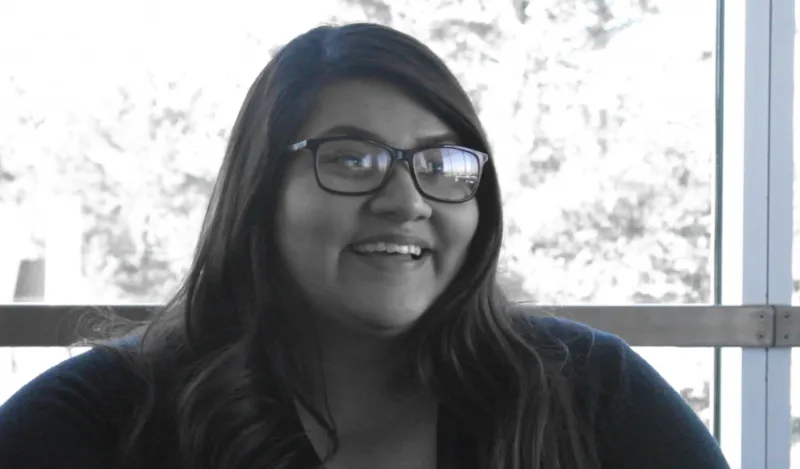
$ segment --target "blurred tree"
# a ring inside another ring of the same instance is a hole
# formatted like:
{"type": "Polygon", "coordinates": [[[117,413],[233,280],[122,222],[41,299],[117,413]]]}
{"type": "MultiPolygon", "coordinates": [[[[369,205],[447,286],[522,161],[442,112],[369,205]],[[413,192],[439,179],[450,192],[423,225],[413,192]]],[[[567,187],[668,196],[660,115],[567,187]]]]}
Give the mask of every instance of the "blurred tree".
{"type": "MultiPolygon", "coordinates": [[[[411,32],[446,59],[468,91],[488,128],[505,193],[508,231],[505,254],[508,275],[515,272],[531,298],[544,303],[697,303],[709,300],[712,162],[713,158],[713,63],[710,59],[714,34],[704,34],[706,42],[695,42],[689,46],[663,41],[663,26],[670,21],[653,2],[612,3],[601,0],[551,0],[543,3],[448,0],[427,3],[422,12],[417,1],[343,0],[352,10],[341,10],[338,21],[356,16],[411,32]],[[657,90],[648,85],[664,81],[664,75],[674,79],[675,89],[657,90]],[[648,47],[666,49],[657,57],[648,47]]],[[[668,13],[682,13],[675,6],[668,13]]],[[[505,276],[509,289],[514,281],[505,276]]]]}
{"type": "MultiPolygon", "coordinates": [[[[89,117],[89,125],[98,138],[92,140],[85,153],[93,155],[106,172],[103,183],[118,188],[119,193],[101,204],[96,200],[86,205],[92,220],[86,233],[87,269],[92,272],[105,272],[97,280],[106,282],[110,273],[118,290],[115,296],[133,300],[159,302],[169,294],[184,274],[207,202],[227,137],[227,123],[220,126],[213,107],[206,102],[201,88],[190,80],[164,80],[149,74],[137,77],[111,97],[112,103],[108,108],[109,115],[94,115],[89,117]]],[[[110,193],[98,189],[96,193],[110,193]]]]}
{"type": "MultiPolygon", "coordinates": [[[[422,3],[409,0],[343,0],[330,18],[332,22],[375,21],[412,33],[444,57],[467,89],[488,129],[506,201],[507,233],[502,272],[506,288],[544,303],[704,302],[709,299],[713,112],[712,25],[705,41],[663,41],[663,31],[674,24],[680,5],[666,9],[651,2],[610,3],[603,0],[551,0],[541,3],[446,0],[422,3]],[[670,89],[654,89],[652,83],[666,82],[675,83],[670,89]]],[[[4,122],[11,130],[0,139],[0,202],[34,208],[44,192],[80,193],[85,204],[85,273],[96,297],[118,300],[162,301],[184,273],[233,118],[230,109],[241,98],[252,76],[244,73],[219,79],[214,89],[204,74],[163,66],[124,74],[104,88],[92,90],[97,102],[67,109],[29,106],[31,102],[47,102],[48,82],[22,76],[8,78],[9,102],[16,103],[4,122]]],[[[241,48],[260,68],[278,44],[258,29],[242,31],[241,48]]],[[[32,240],[41,245],[35,216],[30,215],[32,240]]]]}
{"type": "MultiPolygon", "coordinates": [[[[672,1],[545,0],[540,2],[467,0],[340,0],[331,11],[294,5],[298,23],[372,21],[407,31],[433,48],[449,64],[471,96],[489,133],[505,201],[507,232],[500,272],[502,284],[513,300],[530,299],[546,304],[595,303],[699,303],[709,301],[713,177],[714,2],[672,1]],[[687,34],[675,34],[677,24],[687,34]]],[[[151,22],[162,6],[156,2],[139,12],[151,29],[137,40],[171,48],[166,62],[151,61],[147,52],[118,71],[104,64],[106,57],[90,55],[56,67],[58,57],[41,58],[48,68],[3,67],[0,90],[0,183],[0,204],[16,207],[22,215],[18,228],[31,238],[24,257],[41,259],[48,197],[78,193],[83,200],[83,260],[91,301],[161,302],[173,290],[185,272],[235,113],[253,77],[290,33],[273,34],[280,22],[265,13],[231,20],[241,27],[231,34],[208,35],[200,22],[187,22],[182,37],[151,22]]],[[[708,406],[708,389],[681,391],[698,410],[708,406]]]]}

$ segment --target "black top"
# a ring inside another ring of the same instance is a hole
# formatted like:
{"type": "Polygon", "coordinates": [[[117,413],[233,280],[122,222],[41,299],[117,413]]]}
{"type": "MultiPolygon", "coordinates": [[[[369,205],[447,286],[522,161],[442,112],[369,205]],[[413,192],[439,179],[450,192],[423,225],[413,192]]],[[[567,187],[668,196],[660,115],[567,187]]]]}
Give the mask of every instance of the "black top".
{"type": "MultiPolygon", "coordinates": [[[[594,414],[596,436],[603,469],[728,469],[718,445],[689,406],[655,370],[619,338],[567,320],[548,318],[533,319],[535,327],[548,330],[568,345],[576,374],[579,402],[594,414]]],[[[107,469],[115,467],[118,429],[129,422],[134,408],[141,398],[141,382],[111,355],[95,349],[63,362],[31,381],[0,407],[0,469],[60,468],[107,469]]],[[[455,429],[444,415],[439,423],[440,467],[463,467],[459,460],[460,447],[455,429]]],[[[307,439],[301,443],[309,462],[317,460],[307,439]]],[[[301,428],[298,418],[286,430],[295,432],[301,428]]]]}

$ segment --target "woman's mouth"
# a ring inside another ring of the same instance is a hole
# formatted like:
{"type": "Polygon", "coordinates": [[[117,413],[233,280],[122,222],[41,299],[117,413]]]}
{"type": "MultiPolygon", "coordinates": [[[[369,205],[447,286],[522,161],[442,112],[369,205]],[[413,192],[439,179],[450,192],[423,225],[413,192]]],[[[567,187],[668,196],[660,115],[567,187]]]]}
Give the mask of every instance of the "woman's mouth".
{"type": "Polygon", "coordinates": [[[432,250],[413,244],[400,244],[384,242],[371,242],[354,244],[349,246],[351,251],[358,255],[365,256],[400,256],[409,258],[413,260],[420,260],[430,254],[432,250]]]}

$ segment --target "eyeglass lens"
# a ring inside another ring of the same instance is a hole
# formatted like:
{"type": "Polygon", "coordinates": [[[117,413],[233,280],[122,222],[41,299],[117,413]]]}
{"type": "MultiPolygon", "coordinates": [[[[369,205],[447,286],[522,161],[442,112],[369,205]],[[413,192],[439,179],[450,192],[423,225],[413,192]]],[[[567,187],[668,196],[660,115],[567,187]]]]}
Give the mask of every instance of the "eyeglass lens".
{"type": "MultiPolygon", "coordinates": [[[[338,140],[321,143],[317,150],[317,167],[320,183],[329,190],[345,193],[359,193],[374,190],[382,184],[390,165],[391,157],[389,150],[380,146],[357,140],[338,140]]],[[[413,167],[420,190],[429,196],[442,200],[457,201],[469,198],[474,192],[478,182],[480,171],[480,164],[478,156],[464,149],[445,147],[422,150],[413,156],[413,167]]]]}

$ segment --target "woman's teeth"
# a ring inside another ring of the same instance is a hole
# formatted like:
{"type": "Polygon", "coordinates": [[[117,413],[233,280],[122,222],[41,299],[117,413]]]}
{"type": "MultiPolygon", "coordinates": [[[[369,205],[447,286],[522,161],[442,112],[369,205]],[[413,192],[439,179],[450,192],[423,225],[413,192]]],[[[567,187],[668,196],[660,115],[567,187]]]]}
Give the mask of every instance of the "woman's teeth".
{"type": "Polygon", "coordinates": [[[378,243],[368,243],[352,245],[352,250],[357,253],[368,254],[377,253],[410,255],[416,258],[420,257],[424,249],[416,245],[404,245],[392,243],[376,242],[378,243]]]}

